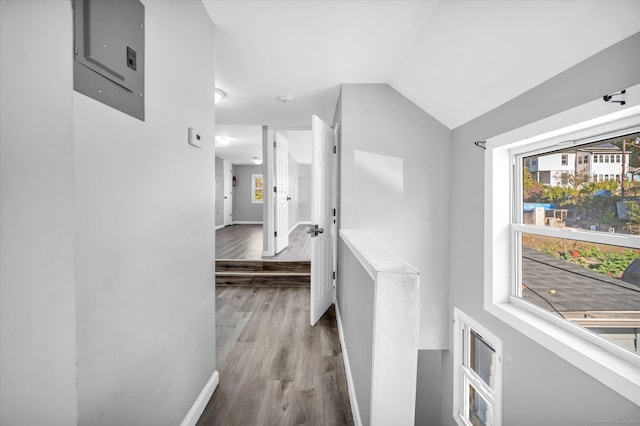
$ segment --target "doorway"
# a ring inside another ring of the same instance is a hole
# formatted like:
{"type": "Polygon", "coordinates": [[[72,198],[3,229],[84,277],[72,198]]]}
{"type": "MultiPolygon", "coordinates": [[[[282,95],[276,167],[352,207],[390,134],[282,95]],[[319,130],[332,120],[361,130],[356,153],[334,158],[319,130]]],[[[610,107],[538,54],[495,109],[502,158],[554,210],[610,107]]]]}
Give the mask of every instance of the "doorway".
{"type": "Polygon", "coordinates": [[[223,166],[223,194],[224,198],[223,205],[223,224],[225,227],[232,224],[233,220],[233,171],[231,163],[227,161],[224,161],[223,166]]]}

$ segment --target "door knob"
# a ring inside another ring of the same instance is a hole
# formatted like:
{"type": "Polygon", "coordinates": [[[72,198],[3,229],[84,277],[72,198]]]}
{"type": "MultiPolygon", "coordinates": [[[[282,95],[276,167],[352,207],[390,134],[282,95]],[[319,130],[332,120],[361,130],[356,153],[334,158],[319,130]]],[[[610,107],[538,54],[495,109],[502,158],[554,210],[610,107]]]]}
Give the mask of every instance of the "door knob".
{"type": "Polygon", "coordinates": [[[287,198],[287,201],[289,201],[291,200],[291,196],[287,196],[286,200],[287,198]]]}
{"type": "Polygon", "coordinates": [[[316,237],[320,234],[324,232],[324,229],[319,227],[320,226],[316,224],[307,230],[307,233],[311,234],[311,237],[316,237]]]}

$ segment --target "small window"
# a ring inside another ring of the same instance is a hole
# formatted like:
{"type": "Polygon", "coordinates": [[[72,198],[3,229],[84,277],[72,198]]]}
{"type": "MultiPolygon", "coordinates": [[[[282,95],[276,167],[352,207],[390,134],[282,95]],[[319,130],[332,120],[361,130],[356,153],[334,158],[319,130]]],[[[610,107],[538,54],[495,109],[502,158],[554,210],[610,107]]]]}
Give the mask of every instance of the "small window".
{"type": "Polygon", "coordinates": [[[578,158],[578,164],[583,164],[583,158],[584,157],[580,156],[578,158]]]}
{"type": "Polygon", "coordinates": [[[455,307],[454,312],[455,332],[454,355],[454,418],[459,425],[469,426],[484,425],[500,426],[501,422],[501,382],[502,366],[501,342],[491,333],[455,307]]]}
{"type": "Polygon", "coordinates": [[[567,154],[563,154],[561,158],[561,164],[564,166],[568,165],[568,156],[567,154]]]}
{"type": "Polygon", "coordinates": [[[263,203],[264,195],[264,183],[262,174],[253,174],[252,177],[252,203],[263,203]]]}
{"type": "Polygon", "coordinates": [[[593,161],[594,163],[598,163],[599,162],[598,159],[598,155],[594,155],[593,157],[593,161]]]}

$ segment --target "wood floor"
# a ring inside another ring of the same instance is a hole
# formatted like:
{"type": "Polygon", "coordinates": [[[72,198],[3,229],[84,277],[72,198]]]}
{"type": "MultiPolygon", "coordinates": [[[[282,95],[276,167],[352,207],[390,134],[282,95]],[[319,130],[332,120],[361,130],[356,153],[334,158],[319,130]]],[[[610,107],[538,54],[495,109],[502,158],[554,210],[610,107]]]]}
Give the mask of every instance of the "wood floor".
{"type": "MultiPolygon", "coordinates": [[[[232,225],[216,230],[216,259],[250,259],[252,260],[263,259],[263,229],[261,224],[255,225],[232,225]]],[[[311,250],[310,237],[306,232],[308,225],[300,225],[291,232],[289,239],[289,246],[280,253],[272,257],[265,257],[265,259],[282,260],[298,260],[307,261],[311,259],[311,250]]]]}
{"type": "Polygon", "coordinates": [[[258,288],[232,287],[217,288],[216,321],[218,370],[220,375],[220,382],[197,425],[353,425],[341,350],[333,308],[327,312],[315,327],[309,326],[309,288],[258,288]]]}

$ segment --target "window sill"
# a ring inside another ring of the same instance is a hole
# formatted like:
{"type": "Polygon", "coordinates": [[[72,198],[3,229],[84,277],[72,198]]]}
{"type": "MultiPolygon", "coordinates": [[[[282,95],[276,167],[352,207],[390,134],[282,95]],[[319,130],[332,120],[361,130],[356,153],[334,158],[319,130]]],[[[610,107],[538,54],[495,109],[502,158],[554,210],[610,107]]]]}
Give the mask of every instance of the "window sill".
{"type": "Polygon", "coordinates": [[[609,342],[605,341],[594,343],[592,339],[601,340],[579,326],[569,323],[560,325],[554,323],[555,317],[544,311],[534,312],[539,309],[517,299],[509,303],[486,304],[485,309],[490,313],[552,352],[596,379],[636,404],[640,406],[640,359],[634,354],[609,342]]]}

